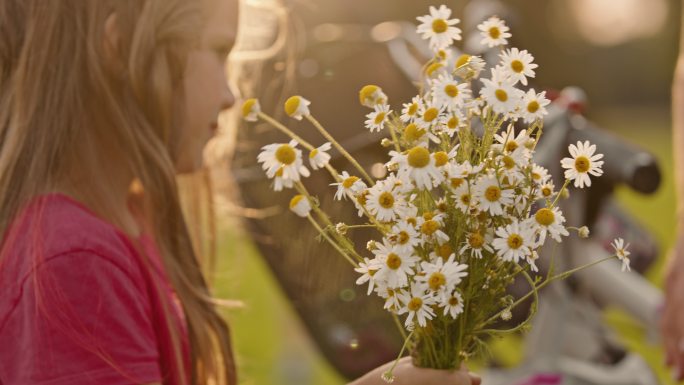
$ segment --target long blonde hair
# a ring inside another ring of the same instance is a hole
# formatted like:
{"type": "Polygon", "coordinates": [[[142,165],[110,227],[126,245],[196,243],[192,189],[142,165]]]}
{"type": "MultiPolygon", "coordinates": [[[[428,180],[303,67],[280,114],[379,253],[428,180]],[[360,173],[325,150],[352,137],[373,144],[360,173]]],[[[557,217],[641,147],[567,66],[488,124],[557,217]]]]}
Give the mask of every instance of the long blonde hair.
{"type": "MultiPolygon", "coordinates": [[[[85,175],[101,176],[91,189],[80,189],[75,197],[85,202],[98,214],[116,224],[123,223],[122,214],[114,209],[107,178],[101,175],[98,154],[104,143],[110,143],[128,161],[121,165],[144,189],[143,205],[170,281],[184,309],[191,346],[192,384],[236,384],[236,376],[228,327],[217,311],[198,263],[180,206],[173,160],[179,145],[176,140],[177,108],[187,52],[197,45],[204,22],[199,1],[175,0],[58,0],[6,0],[0,8],[1,29],[13,30],[0,36],[0,204],[0,229],[4,233],[17,213],[31,198],[70,182],[71,172],[76,168],[85,175]],[[112,14],[116,15],[119,37],[116,49],[118,60],[107,60],[103,42],[106,22],[112,14]],[[3,23],[13,19],[11,26],[3,23]]],[[[177,334],[173,339],[180,376],[185,381],[179,338],[177,334]]]]}

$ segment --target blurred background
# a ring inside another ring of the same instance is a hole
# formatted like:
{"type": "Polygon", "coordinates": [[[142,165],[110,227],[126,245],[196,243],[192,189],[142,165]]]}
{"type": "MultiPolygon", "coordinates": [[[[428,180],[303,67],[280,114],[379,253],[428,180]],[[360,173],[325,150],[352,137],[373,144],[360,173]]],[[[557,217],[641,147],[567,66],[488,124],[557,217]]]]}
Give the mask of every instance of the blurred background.
{"type": "MultiPolygon", "coordinates": [[[[467,20],[466,15],[490,10],[506,20],[514,37],[511,45],[530,50],[539,66],[534,86],[538,89],[559,90],[567,86],[578,86],[586,92],[588,100],[584,114],[597,125],[647,149],[658,158],[664,177],[658,193],[645,197],[622,187],[616,191],[619,202],[653,234],[661,252],[657,262],[647,272],[648,278],[660,286],[663,261],[673,241],[675,203],[671,145],[670,90],[677,50],[682,2],[673,0],[504,0],[505,12],[492,1],[356,0],[302,0],[283,3],[270,0],[243,0],[241,19],[243,27],[236,52],[232,55],[231,76],[245,97],[258,96],[265,111],[279,111],[283,98],[297,92],[313,101],[312,110],[315,116],[341,139],[353,142],[364,129],[365,110],[358,106],[357,92],[362,85],[375,82],[386,90],[393,106],[405,101],[414,93],[388,56],[386,42],[394,32],[387,21],[404,21],[415,24],[415,17],[426,14],[429,5],[445,4],[454,10],[464,29],[480,21],[467,20]]],[[[263,191],[264,183],[252,175],[258,138],[284,139],[262,127],[239,124],[234,132],[237,140],[230,145],[235,157],[230,168],[242,188],[232,185],[228,211],[219,218],[218,261],[213,276],[218,296],[242,300],[246,306],[226,313],[234,333],[242,384],[343,384],[346,380],[324,357],[336,353],[320,349],[310,332],[333,320],[345,303],[354,305],[354,291],[320,297],[324,282],[332,281],[353,287],[352,276],[338,273],[340,264],[324,259],[338,257],[320,247],[303,222],[281,219],[282,212],[272,207],[289,200],[289,194],[263,191]],[[306,293],[317,300],[302,300],[306,293]],[[301,260],[321,259],[315,263],[301,260]]],[[[603,317],[618,332],[623,343],[644,355],[664,383],[672,383],[662,364],[663,358],[659,346],[647,340],[639,326],[619,310],[608,309],[603,317]]],[[[492,348],[499,364],[513,366],[521,360],[520,336],[494,341],[492,348]]],[[[361,354],[354,347],[340,354],[361,354]]],[[[327,181],[317,181],[324,192],[327,181]]],[[[365,164],[383,160],[370,157],[365,164]]]]}

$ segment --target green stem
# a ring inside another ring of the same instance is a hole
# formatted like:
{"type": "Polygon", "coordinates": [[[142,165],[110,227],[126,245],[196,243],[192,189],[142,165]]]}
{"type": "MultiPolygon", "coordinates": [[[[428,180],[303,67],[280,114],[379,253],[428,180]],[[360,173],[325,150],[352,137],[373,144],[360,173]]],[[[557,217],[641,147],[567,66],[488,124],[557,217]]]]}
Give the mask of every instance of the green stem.
{"type": "Polygon", "coordinates": [[[413,336],[414,332],[411,332],[405,340],[403,345],[396,360],[395,361],[388,371],[383,374],[383,378],[390,383],[393,379],[393,375],[392,373],[396,367],[410,341],[410,338],[413,336]]]}
{"type": "Polygon", "coordinates": [[[311,216],[311,215],[306,216],[312,224],[323,237],[351,264],[356,268],[359,267],[358,263],[353,260],[344,250],[342,250],[338,244],[328,236],[325,232],[311,216]]]}
{"type": "Polygon", "coordinates": [[[306,115],[307,120],[309,120],[328,141],[332,143],[339,152],[356,168],[367,181],[370,187],[376,183],[374,181],[351,155],[333,138],[317,120],[310,115],[306,115]]]}
{"type": "Polygon", "coordinates": [[[563,279],[577,272],[617,257],[615,254],[597,261],[578,267],[553,276],[537,286],[535,285],[533,290],[528,293],[516,301],[509,307],[497,313],[485,321],[481,326],[486,326],[494,321],[499,318],[504,311],[514,308],[520,304],[532,295],[535,295],[535,293],[554,281],[558,279],[563,279]]]}

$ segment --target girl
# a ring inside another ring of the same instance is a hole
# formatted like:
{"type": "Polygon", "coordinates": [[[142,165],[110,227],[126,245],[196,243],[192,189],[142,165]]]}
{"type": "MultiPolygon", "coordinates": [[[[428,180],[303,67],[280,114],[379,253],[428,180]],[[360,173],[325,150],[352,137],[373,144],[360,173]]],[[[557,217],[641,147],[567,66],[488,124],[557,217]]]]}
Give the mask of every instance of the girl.
{"type": "MultiPolygon", "coordinates": [[[[179,204],[175,174],[193,172],[201,166],[202,149],[217,128],[217,115],[235,103],[228,87],[223,66],[236,34],[237,0],[3,0],[0,9],[0,222],[3,238],[0,258],[0,384],[238,384],[229,330],[219,313],[198,264],[179,204]]],[[[414,368],[409,360],[403,360],[395,371],[398,383],[467,385],[479,381],[463,371],[452,372],[414,368]]],[[[384,366],[355,381],[355,385],[380,384],[384,366]]]]}

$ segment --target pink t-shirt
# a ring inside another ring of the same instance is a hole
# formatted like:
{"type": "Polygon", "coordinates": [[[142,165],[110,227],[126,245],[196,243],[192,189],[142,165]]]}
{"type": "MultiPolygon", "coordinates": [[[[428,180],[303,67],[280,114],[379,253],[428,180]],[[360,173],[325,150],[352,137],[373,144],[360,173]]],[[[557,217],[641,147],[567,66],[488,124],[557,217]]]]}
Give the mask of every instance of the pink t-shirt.
{"type": "Polygon", "coordinates": [[[179,383],[178,367],[175,363],[170,330],[163,310],[162,299],[155,287],[161,284],[171,303],[171,326],[180,332],[185,367],[189,368],[189,345],[182,311],[164,274],[157,249],[151,237],[143,234],[138,240],[155,267],[149,269],[131,239],[113,225],[101,219],[85,206],[63,194],[46,194],[34,199],[17,217],[5,236],[5,249],[0,260],[0,385],[31,384],[142,384],[159,382],[172,385],[179,383]]]}

